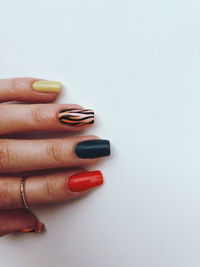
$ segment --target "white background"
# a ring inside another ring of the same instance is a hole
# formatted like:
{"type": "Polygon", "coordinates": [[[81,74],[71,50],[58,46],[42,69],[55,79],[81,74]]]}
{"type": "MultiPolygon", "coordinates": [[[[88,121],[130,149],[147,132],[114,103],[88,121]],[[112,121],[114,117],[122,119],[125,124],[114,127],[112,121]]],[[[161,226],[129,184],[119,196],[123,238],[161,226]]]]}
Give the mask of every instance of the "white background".
{"type": "Polygon", "coordinates": [[[153,267],[181,266],[187,267],[200,266],[200,0],[194,0],[83,0],[12,0],[0,0],[0,77],[30,76],[62,81],[66,88],[57,102],[64,103],[76,103],[95,110],[97,115],[96,126],[87,130],[84,134],[95,134],[112,141],[112,157],[94,167],[102,170],[105,178],[105,185],[83,199],[50,207],[33,208],[37,215],[46,224],[47,232],[43,234],[8,235],[0,240],[0,267],[153,267]]]}

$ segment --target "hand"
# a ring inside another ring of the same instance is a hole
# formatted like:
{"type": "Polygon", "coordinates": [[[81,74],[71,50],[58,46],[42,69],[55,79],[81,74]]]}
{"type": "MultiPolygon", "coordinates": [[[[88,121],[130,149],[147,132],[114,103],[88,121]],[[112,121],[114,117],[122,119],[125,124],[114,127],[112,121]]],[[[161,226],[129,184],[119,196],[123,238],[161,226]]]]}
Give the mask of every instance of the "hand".
{"type": "MultiPolygon", "coordinates": [[[[28,171],[69,167],[72,168],[79,167],[97,162],[101,158],[110,154],[110,146],[109,141],[100,139],[95,136],[77,136],[75,137],[39,140],[0,139],[0,236],[16,231],[25,232],[40,232],[45,227],[38,220],[34,214],[23,207],[41,204],[58,202],[77,197],[85,193],[91,188],[103,184],[103,178],[100,171],[89,172],[78,169],[65,170],[58,172],[53,171],[49,174],[27,177],[24,180],[21,173],[28,171]]],[[[19,132],[42,131],[79,131],[85,127],[94,124],[94,112],[89,109],[84,109],[80,106],[76,105],[56,104],[6,104],[0,104],[0,135],[5,135],[19,132]]],[[[31,103],[52,102],[56,98],[62,85],[58,82],[52,82],[30,78],[16,78],[14,79],[6,79],[0,80],[0,102],[16,101],[33,102],[31,103]]]]}

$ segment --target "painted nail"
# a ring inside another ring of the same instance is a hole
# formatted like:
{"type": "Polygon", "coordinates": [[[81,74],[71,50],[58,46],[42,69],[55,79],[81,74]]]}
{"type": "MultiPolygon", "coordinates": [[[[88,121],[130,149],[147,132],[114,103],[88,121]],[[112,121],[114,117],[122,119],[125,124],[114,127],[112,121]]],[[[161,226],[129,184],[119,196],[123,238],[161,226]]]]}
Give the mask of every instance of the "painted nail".
{"type": "Polygon", "coordinates": [[[83,172],[70,176],[67,183],[69,189],[74,192],[79,192],[84,191],[90,189],[94,187],[101,186],[99,185],[103,184],[103,177],[101,172],[99,171],[94,171],[90,172],[83,172]]]}
{"type": "Polygon", "coordinates": [[[90,125],[94,123],[94,111],[89,109],[65,109],[61,111],[56,115],[61,123],[71,126],[75,126],[90,125]]]}
{"type": "Polygon", "coordinates": [[[39,233],[43,231],[45,227],[44,224],[39,222],[36,228],[36,229],[29,228],[21,230],[20,230],[17,232],[28,233],[32,232],[39,233]]]}
{"type": "Polygon", "coordinates": [[[61,83],[56,81],[45,81],[41,80],[43,81],[37,81],[32,84],[32,88],[37,91],[40,92],[59,92],[61,87],[61,83]]]}
{"type": "Polygon", "coordinates": [[[110,154],[110,142],[107,140],[87,140],[89,141],[85,141],[78,143],[76,147],[75,146],[75,151],[76,155],[80,158],[96,158],[100,157],[109,156],[110,154]]]}

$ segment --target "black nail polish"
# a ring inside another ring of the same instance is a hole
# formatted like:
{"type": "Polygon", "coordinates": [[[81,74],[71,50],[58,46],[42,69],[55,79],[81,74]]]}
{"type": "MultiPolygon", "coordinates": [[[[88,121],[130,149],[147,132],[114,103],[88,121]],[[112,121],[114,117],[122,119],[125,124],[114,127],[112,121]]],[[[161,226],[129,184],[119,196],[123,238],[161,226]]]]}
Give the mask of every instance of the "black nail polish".
{"type": "Polygon", "coordinates": [[[107,140],[89,140],[87,141],[79,142],[75,148],[75,152],[78,157],[83,158],[96,158],[100,157],[109,156],[110,154],[110,142],[107,140]]]}

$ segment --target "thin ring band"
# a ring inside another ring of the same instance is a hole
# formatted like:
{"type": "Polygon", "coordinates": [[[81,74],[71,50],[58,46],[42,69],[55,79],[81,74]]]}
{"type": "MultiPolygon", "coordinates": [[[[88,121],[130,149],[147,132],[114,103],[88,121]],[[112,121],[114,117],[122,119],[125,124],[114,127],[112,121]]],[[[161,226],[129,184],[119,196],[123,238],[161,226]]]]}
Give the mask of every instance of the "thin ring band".
{"type": "Polygon", "coordinates": [[[29,208],[26,201],[25,197],[25,193],[24,186],[26,177],[22,177],[20,185],[20,193],[23,206],[23,207],[28,209],[29,208]]]}

